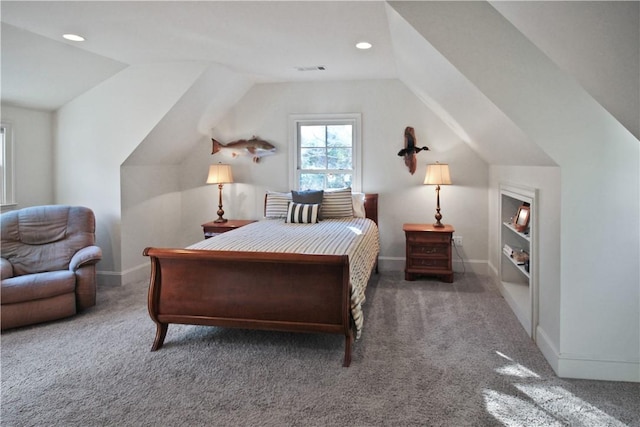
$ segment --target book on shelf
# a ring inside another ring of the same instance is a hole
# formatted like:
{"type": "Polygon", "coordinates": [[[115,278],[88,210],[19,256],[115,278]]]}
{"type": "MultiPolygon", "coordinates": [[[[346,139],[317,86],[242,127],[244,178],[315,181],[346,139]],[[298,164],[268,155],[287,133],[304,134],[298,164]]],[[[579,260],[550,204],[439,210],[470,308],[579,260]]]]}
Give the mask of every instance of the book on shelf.
{"type": "Polygon", "coordinates": [[[507,244],[505,243],[503,247],[503,253],[509,257],[513,257],[512,256],[514,252],[513,248],[512,248],[507,244]]]}
{"type": "Polygon", "coordinates": [[[511,258],[519,265],[524,265],[529,258],[529,256],[527,252],[520,248],[513,248],[509,245],[505,243],[503,247],[503,251],[505,255],[511,258]]]}

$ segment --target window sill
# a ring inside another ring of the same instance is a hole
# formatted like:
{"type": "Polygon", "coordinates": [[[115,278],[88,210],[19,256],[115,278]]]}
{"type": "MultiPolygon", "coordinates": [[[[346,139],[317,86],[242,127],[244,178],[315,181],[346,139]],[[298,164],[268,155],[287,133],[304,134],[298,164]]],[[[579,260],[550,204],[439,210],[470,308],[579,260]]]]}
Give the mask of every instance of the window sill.
{"type": "Polygon", "coordinates": [[[16,203],[8,203],[6,204],[2,204],[0,207],[0,212],[4,213],[5,212],[9,211],[14,210],[18,207],[18,204],[16,203]]]}

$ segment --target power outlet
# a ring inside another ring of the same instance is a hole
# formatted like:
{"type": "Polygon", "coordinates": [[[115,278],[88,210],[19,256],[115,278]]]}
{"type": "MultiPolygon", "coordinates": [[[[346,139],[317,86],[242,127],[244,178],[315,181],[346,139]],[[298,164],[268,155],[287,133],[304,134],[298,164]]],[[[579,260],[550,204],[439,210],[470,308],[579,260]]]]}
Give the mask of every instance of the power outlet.
{"type": "Polygon", "coordinates": [[[462,246],[463,244],[463,240],[462,236],[453,236],[453,241],[452,243],[456,246],[462,246]]]}

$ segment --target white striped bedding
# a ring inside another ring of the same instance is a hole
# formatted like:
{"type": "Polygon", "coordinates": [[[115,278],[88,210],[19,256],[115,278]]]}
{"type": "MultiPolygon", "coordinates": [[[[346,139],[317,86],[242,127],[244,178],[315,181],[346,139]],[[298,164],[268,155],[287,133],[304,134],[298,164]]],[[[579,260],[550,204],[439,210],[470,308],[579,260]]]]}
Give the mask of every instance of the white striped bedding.
{"type": "Polygon", "coordinates": [[[371,220],[364,218],[338,218],[325,220],[314,224],[285,223],[283,219],[265,219],[193,244],[187,248],[189,249],[290,253],[313,254],[349,255],[351,293],[351,312],[356,328],[356,338],[360,337],[363,325],[362,305],[365,300],[365,291],[370,274],[376,262],[379,251],[379,237],[377,225],[371,220]]]}

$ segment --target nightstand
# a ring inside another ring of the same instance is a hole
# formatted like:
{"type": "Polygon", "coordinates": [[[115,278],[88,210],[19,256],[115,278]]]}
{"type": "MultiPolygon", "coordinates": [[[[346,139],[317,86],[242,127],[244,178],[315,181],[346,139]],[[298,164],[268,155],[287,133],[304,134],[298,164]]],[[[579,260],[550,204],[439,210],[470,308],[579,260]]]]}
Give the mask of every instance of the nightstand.
{"type": "Polygon", "coordinates": [[[218,234],[230,231],[241,227],[254,222],[257,220],[229,220],[222,223],[217,223],[213,221],[201,225],[203,229],[205,239],[212,237],[218,234]]]}
{"type": "Polygon", "coordinates": [[[403,229],[406,239],[406,251],[405,280],[412,281],[421,275],[426,275],[439,276],[445,282],[453,283],[452,255],[451,245],[454,228],[450,225],[444,225],[444,227],[435,227],[431,224],[404,224],[403,229]]]}

